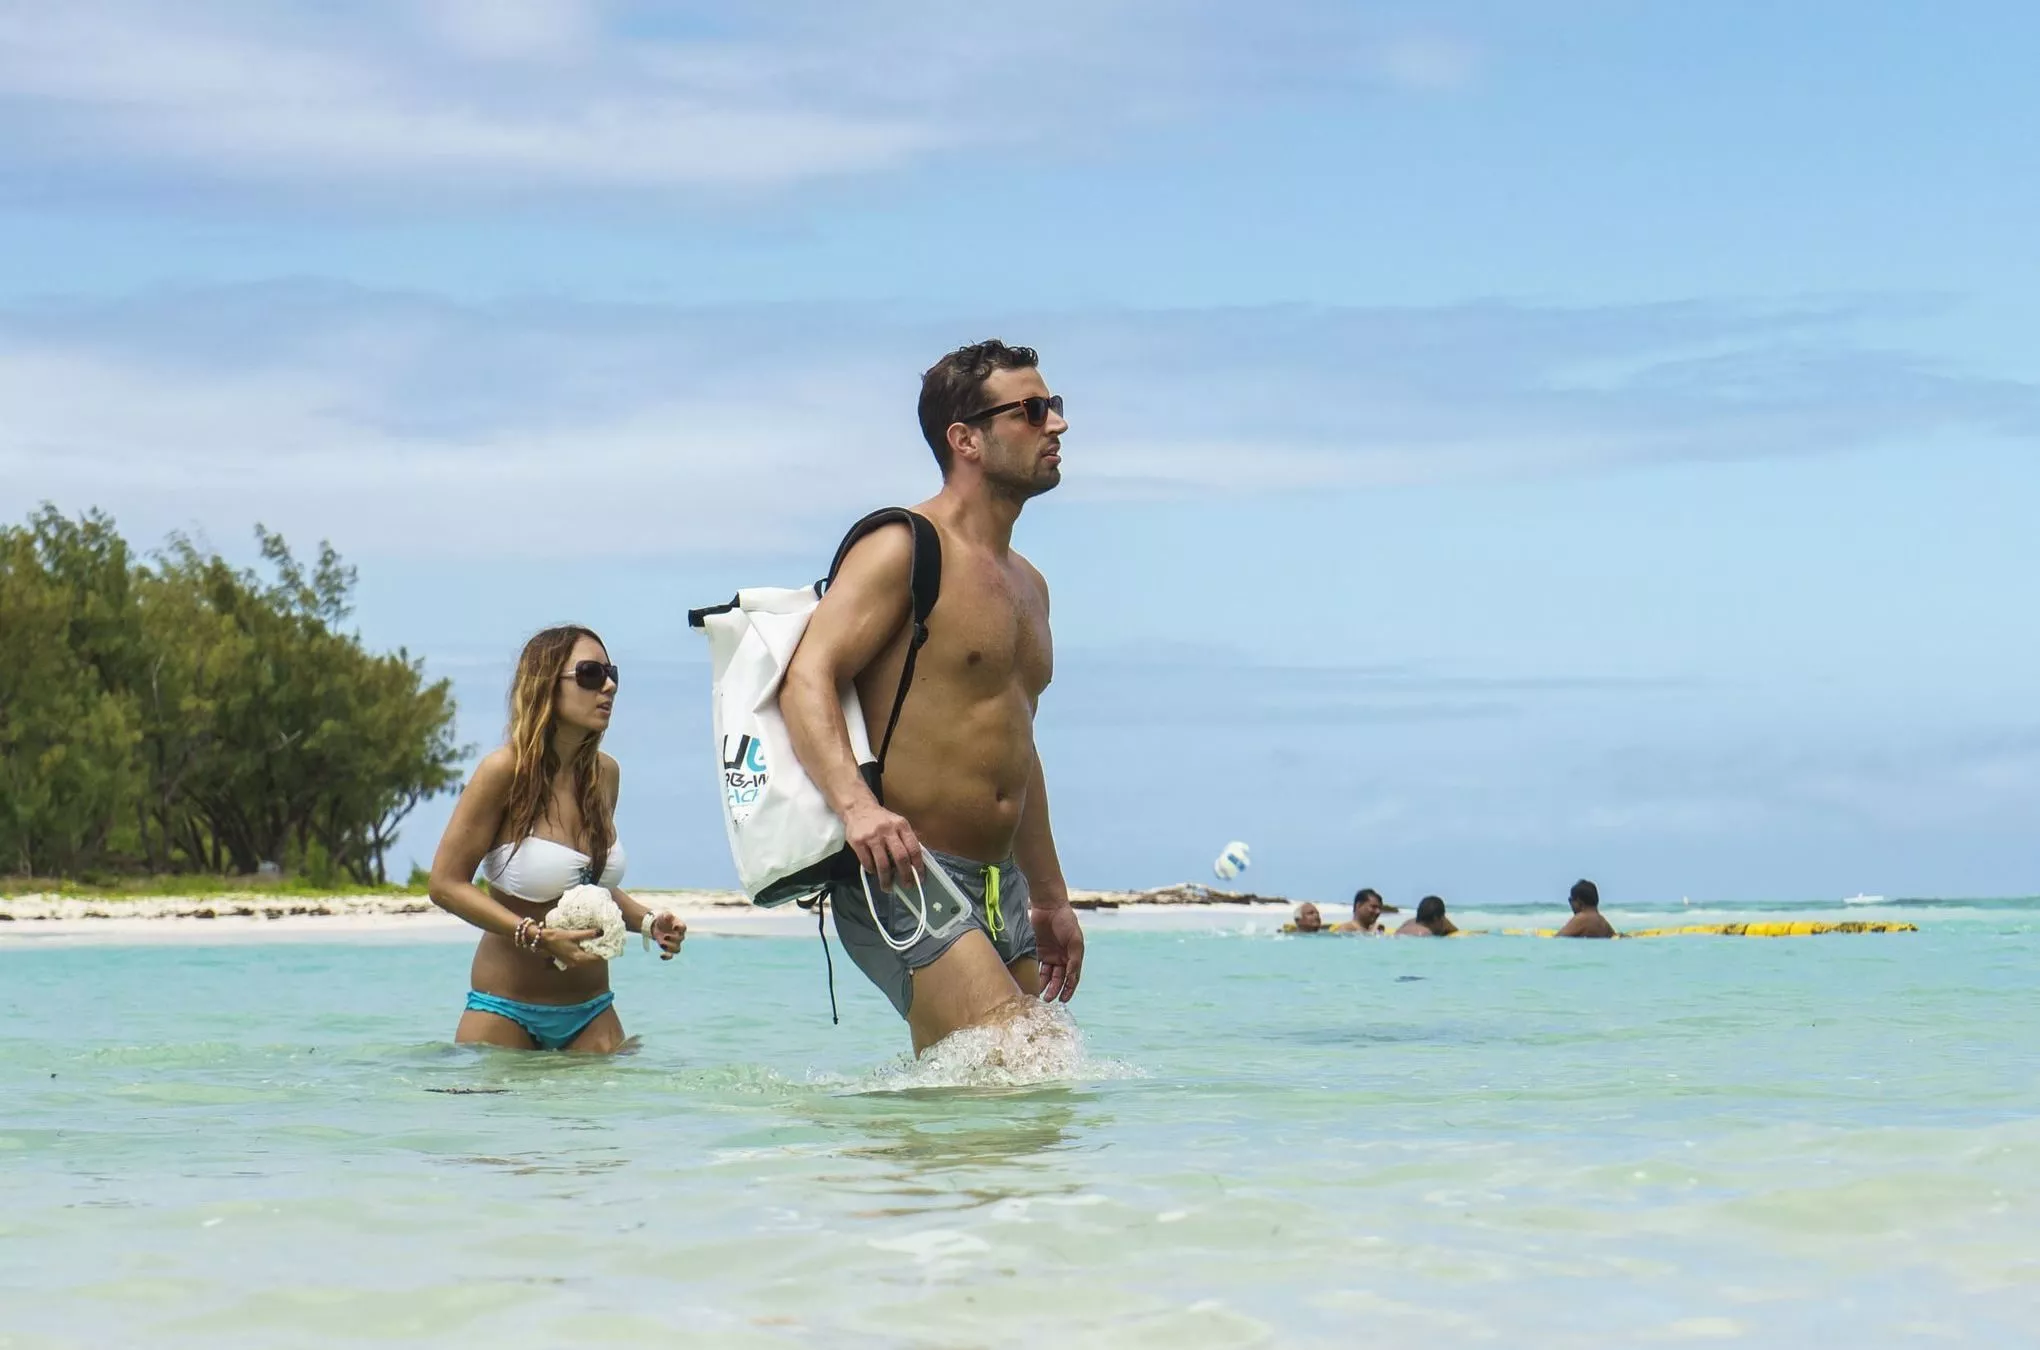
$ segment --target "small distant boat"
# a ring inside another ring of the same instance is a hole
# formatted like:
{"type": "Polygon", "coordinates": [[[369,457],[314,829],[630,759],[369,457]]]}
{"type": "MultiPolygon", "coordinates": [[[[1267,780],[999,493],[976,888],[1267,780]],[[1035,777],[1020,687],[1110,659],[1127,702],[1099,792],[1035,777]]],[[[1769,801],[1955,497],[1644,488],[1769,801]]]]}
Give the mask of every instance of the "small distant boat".
{"type": "Polygon", "coordinates": [[[1872,896],[1859,893],[1858,895],[1844,899],[1843,903],[1847,905],[1877,905],[1887,903],[1886,897],[1879,895],[1872,896]]]}

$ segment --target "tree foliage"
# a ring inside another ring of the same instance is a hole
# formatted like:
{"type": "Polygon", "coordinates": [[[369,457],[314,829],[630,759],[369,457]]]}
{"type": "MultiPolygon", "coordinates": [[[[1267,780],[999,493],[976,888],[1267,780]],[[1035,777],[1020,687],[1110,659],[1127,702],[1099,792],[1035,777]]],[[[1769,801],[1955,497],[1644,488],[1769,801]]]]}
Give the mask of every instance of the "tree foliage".
{"type": "Polygon", "coordinates": [[[341,627],[350,615],[355,572],[327,545],[307,570],[278,535],[256,527],[267,578],[175,535],[153,560],[138,564],[108,518],[94,511],[72,521],[46,505],[22,527],[0,528],[0,872],[55,876],[127,871],[255,872],[266,861],[323,879],[386,882],[386,852],[400,823],[422,800],[455,787],[466,749],[453,742],[454,705],[447,680],[429,683],[409,653],[373,654],[341,627]]]}

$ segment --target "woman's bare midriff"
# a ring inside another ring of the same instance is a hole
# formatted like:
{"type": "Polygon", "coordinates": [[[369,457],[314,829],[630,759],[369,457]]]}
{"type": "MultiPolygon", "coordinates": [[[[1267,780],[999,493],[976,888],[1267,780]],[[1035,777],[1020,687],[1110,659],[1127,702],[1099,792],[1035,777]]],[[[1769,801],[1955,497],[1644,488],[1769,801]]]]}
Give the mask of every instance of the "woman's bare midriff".
{"type": "MultiPolygon", "coordinates": [[[[471,989],[514,1001],[546,1005],[570,1005],[589,1001],[609,989],[607,961],[565,971],[557,969],[550,954],[533,954],[515,947],[508,937],[492,933],[484,933],[471,964],[471,989]]],[[[542,921],[555,902],[529,902],[490,887],[489,894],[516,915],[542,921]]]]}

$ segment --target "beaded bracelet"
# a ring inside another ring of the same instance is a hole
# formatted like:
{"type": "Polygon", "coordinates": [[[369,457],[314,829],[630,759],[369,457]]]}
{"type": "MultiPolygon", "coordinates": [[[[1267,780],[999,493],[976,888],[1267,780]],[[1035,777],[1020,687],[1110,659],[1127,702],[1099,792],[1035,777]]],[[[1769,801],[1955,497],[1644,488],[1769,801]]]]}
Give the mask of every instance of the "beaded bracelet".
{"type": "Polygon", "coordinates": [[[543,941],[543,927],[537,920],[527,917],[520,920],[512,935],[513,946],[533,954],[537,954],[543,941]]]}

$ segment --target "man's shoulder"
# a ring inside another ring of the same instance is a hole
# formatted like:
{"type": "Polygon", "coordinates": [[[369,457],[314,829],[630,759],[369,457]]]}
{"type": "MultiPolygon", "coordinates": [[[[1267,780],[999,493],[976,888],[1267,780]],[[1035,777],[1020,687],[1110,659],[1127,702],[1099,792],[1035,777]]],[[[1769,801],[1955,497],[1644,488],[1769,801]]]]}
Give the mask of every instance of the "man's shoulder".
{"type": "MultiPolygon", "coordinates": [[[[847,556],[875,549],[879,551],[896,550],[903,556],[912,548],[913,530],[907,521],[895,518],[861,526],[847,556]]],[[[848,538],[868,517],[862,517],[845,528],[844,537],[848,538]]]]}
{"type": "Polygon", "coordinates": [[[1045,596],[1048,588],[1045,576],[1024,554],[1015,549],[1011,556],[1024,574],[1031,578],[1045,596]]]}
{"type": "Polygon", "coordinates": [[[868,528],[849,544],[829,585],[832,593],[840,587],[853,593],[862,585],[907,577],[914,554],[914,539],[910,528],[904,521],[884,522],[868,528]]]}

